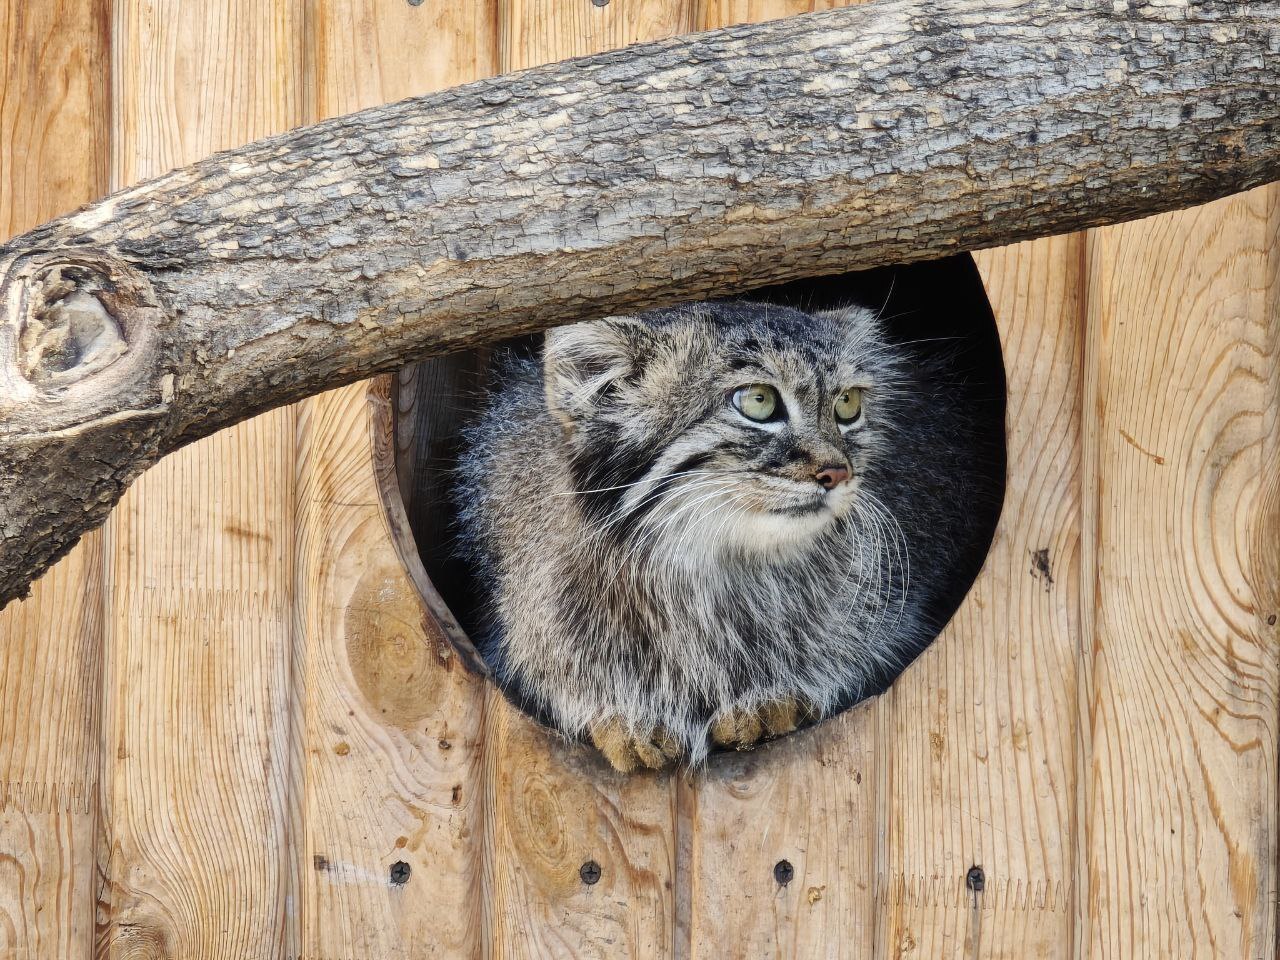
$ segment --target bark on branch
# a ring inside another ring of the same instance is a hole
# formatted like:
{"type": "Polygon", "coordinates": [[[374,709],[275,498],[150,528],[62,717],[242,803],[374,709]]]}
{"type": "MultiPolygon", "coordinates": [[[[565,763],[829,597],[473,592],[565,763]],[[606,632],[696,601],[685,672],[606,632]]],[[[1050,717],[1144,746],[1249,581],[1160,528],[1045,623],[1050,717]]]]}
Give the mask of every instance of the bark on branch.
{"type": "Polygon", "coordinates": [[[875,4],[671,40],[510,75],[326,122],[236,149],[117,194],[0,246],[0,607],[13,598],[105,515],[140,471],[176,447],[264,410],[429,355],[563,322],[849,268],[912,260],[1133,218],[1201,202],[1280,177],[1280,0],[884,0],[875,4]]]}

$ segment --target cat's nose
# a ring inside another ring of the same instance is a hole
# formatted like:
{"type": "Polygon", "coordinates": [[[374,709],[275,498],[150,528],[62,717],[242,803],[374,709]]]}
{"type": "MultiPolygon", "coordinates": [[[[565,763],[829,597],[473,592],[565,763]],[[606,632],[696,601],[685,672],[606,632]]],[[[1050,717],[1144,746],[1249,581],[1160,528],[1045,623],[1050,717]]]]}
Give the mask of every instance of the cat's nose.
{"type": "Polygon", "coordinates": [[[817,470],[815,474],[816,482],[826,490],[831,490],[848,479],[851,473],[847,467],[839,465],[828,465],[817,470]]]}

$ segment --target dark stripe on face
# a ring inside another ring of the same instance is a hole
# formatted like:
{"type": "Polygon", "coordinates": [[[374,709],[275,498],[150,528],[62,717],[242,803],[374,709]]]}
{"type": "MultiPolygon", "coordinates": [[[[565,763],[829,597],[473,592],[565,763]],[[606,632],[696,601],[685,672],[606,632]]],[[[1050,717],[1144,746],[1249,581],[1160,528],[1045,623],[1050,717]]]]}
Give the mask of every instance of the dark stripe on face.
{"type": "Polygon", "coordinates": [[[711,461],[712,455],[710,451],[705,450],[690,454],[683,460],[678,462],[667,471],[666,475],[669,476],[700,468],[711,461]]]}
{"type": "MultiPolygon", "coordinates": [[[[590,521],[602,524],[616,515],[623,499],[633,487],[647,476],[670,444],[686,431],[714,415],[719,406],[709,405],[700,415],[671,436],[653,437],[646,442],[621,442],[614,427],[604,419],[584,429],[570,453],[569,464],[573,486],[579,492],[577,499],[590,521]]],[[[660,479],[655,487],[651,487],[646,494],[646,502],[610,527],[610,535],[622,539],[630,533],[639,519],[663,501],[661,497],[648,498],[650,494],[673,485],[660,479]]],[[[690,454],[663,474],[665,476],[703,466],[712,459],[714,449],[690,454]]]]}
{"type": "Polygon", "coordinates": [[[579,492],[578,498],[589,517],[601,522],[618,509],[620,502],[632,486],[649,473],[662,451],[660,446],[642,447],[620,443],[614,438],[594,430],[570,456],[570,468],[574,485],[579,492]]]}
{"type": "MultiPolygon", "coordinates": [[[[640,501],[629,509],[624,517],[610,529],[621,539],[628,537],[644,517],[661,506],[666,499],[661,495],[667,491],[674,490],[684,478],[677,475],[685,471],[696,469],[709,463],[713,457],[709,450],[691,454],[657,477],[647,489],[640,501]]],[[[630,491],[622,490],[617,492],[624,496],[630,491]]]]}

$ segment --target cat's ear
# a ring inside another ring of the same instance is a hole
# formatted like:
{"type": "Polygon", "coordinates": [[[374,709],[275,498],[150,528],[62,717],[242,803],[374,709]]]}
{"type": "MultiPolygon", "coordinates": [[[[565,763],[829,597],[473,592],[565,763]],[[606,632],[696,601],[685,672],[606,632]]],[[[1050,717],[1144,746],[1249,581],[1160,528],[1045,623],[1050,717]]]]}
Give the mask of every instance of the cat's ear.
{"type": "Polygon", "coordinates": [[[545,390],[548,409],[570,432],[583,420],[589,417],[615,382],[639,368],[648,338],[648,330],[641,322],[624,316],[551,328],[545,335],[543,357],[545,390]]]}
{"type": "Polygon", "coordinates": [[[864,360],[869,348],[883,343],[883,335],[878,312],[860,304],[851,304],[834,309],[813,312],[814,317],[822,323],[830,325],[838,351],[849,362],[864,360]]]}

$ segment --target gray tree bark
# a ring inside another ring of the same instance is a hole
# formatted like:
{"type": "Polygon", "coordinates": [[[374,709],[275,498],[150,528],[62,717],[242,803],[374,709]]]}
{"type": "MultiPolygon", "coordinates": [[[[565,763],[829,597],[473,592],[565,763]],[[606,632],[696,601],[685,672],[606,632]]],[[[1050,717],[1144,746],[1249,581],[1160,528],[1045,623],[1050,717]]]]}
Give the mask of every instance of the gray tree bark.
{"type": "Polygon", "coordinates": [[[124,191],[0,246],[0,607],[12,599],[106,515],[135,476],[170,450],[264,410],[430,355],[571,321],[861,266],[908,261],[1134,218],[1219,197],[1280,177],[1280,3],[1212,0],[884,0],[875,4],[670,40],[519,73],[348,116],[254,143],[124,191]]]}

